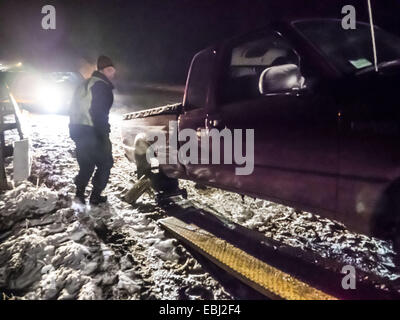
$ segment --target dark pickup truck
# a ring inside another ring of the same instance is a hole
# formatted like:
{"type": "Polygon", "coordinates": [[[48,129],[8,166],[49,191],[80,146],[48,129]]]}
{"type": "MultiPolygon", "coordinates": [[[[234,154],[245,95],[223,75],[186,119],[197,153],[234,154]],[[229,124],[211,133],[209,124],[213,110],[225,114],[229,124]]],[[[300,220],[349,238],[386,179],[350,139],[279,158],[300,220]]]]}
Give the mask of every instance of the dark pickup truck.
{"type": "MultiPolygon", "coordinates": [[[[153,142],[152,133],[161,132],[167,136],[167,146],[156,151],[160,153],[177,152],[171,149],[171,121],[177,121],[177,130],[192,129],[199,139],[212,129],[254,129],[254,167],[251,174],[237,174],[236,169],[244,164],[186,163],[159,163],[160,170],[170,179],[188,179],[204,184],[288,205],[340,221],[355,231],[398,242],[400,234],[400,108],[399,100],[400,80],[400,39],[375,26],[378,72],[375,68],[370,26],[359,22],[355,30],[344,30],[339,19],[312,19],[278,23],[223,42],[199,52],[191,62],[182,104],[171,105],[124,115],[122,135],[127,157],[136,162],[140,173],[149,164],[143,156],[153,142]]],[[[198,158],[203,148],[210,148],[199,143],[198,158]]],[[[221,138],[221,150],[228,141],[221,138]]],[[[175,141],[179,150],[183,141],[175,141]]]]}

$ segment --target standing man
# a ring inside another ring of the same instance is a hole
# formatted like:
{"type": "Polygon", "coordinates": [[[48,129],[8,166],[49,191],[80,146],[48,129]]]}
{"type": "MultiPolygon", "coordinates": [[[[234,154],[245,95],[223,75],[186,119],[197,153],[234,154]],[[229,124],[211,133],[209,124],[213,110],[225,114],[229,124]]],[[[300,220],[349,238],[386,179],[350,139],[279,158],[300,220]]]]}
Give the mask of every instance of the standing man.
{"type": "Polygon", "coordinates": [[[97,63],[97,69],[88,80],[84,81],[75,91],[70,110],[70,123],[69,125],[70,135],[76,146],[76,156],[79,167],[79,174],[75,177],[76,193],[76,199],[85,205],[85,190],[96,167],[96,171],[92,179],[93,188],[90,197],[90,204],[97,205],[107,201],[107,197],[101,195],[108,182],[110,171],[113,165],[112,146],[109,137],[110,130],[109,119],[109,112],[114,100],[112,91],[114,87],[111,81],[114,77],[116,71],[111,59],[105,56],[99,56],[97,63]]]}

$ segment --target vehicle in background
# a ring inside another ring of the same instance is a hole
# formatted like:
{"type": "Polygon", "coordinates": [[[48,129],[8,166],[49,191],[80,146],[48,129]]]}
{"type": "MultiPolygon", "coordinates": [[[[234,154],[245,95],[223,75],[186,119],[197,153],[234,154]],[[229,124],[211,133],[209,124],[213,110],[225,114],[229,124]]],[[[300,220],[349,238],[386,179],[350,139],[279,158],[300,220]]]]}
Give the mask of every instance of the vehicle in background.
{"type": "Polygon", "coordinates": [[[85,79],[77,72],[51,72],[42,74],[38,87],[36,89],[35,96],[36,100],[32,107],[47,113],[67,114],[72,100],[73,94],[78,85],[85,79]]]}
{"type": "MultiPolygon", "coordinates": [[[[312,19],[284,22],[225,41],[200,52],[193,58],[189,72],[182,104],[157,108],[125,115],[122,127],[122,135],[127,157],[137,164],[139,173],[149,166],[143,154],[152,142],[148,139],[150,131],[161,130],[168,136],[170,120],[178,121],[178,131],[191,128],[201,134],[201,129],[254,129],[254,172],[250,175],[235,175],[236,165],[194,164],[170,164],[160,165],[161,172],[171,179],[188,179],[204,184],[288,205],[343,222],[352,230],[390,240],[400,246],[400,115],[398,87],[400,82],[400,39],[375,26],[379,72],[375,71],[369,24],[358,23],[356,30],[343,30],[340,20],[326,19],[312,19]]],[[[176,141],[178,148],[183,142],[176,141]]],[[[169,153],[170,145],[164,152],[169,153]]]]}
{"type": "Polygon", "coordinates": [[[67,114],[72,98],[74,91],[80,82],[84,80],[80,73],[76,72],[50,72],[42,73],[33,71],[19,70],[7,70],[0,73],[0,82],[7,84],[20,106],[22,108],[32,112],[58,114],[67,114]]]}

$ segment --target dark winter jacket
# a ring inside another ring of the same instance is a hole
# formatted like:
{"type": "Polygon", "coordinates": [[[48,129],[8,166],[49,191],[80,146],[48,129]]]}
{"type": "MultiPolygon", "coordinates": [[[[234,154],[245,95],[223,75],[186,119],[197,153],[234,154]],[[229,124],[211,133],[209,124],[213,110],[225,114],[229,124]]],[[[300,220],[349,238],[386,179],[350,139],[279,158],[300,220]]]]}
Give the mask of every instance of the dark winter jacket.
{"type": "Polygon", "coordinates": [[[110,131],[109,118],[109,112],[113,102],[113,84],[102,73],[95,71],[90,78],[80,85],[75,92],[70,109],[70,134],[72,139],[79,139],[79,137],[94,134],[100,137],[108,136],[110,131]]]}

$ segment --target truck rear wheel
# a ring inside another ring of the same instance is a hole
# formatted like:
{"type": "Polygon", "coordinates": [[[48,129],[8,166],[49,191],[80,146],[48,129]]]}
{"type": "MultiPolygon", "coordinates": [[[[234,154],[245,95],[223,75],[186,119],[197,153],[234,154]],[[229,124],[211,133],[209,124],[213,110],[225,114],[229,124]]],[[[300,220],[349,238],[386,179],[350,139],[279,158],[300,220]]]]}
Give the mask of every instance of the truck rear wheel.
{"type": "MultiPolygon", "coordinates": [[[[146,151],[141,150],[140,154],[135,153],[135,160],[137,168],[137,175],[138,179],[145,175],[151,180],[151,184],[153,189],[158,192],[166,192],[170,193],[179,190],[179,186],[178,179],[171,178],[165,175],[159,168],[157,173],[152,172],[151,164],[147,160],[146,155],[146,151]]],[[[143,142],[142,144],[142,148],[143,150],[143,142]]]]}
{"type": "Polygon", "coordinates": [[[146,155],[141,155],[135,154],[135,160],[137,168],[136,172],[138,180],[139,179],[145,175],[149,175],[151,171],[151,164],[147,162],[146,155]]]}

